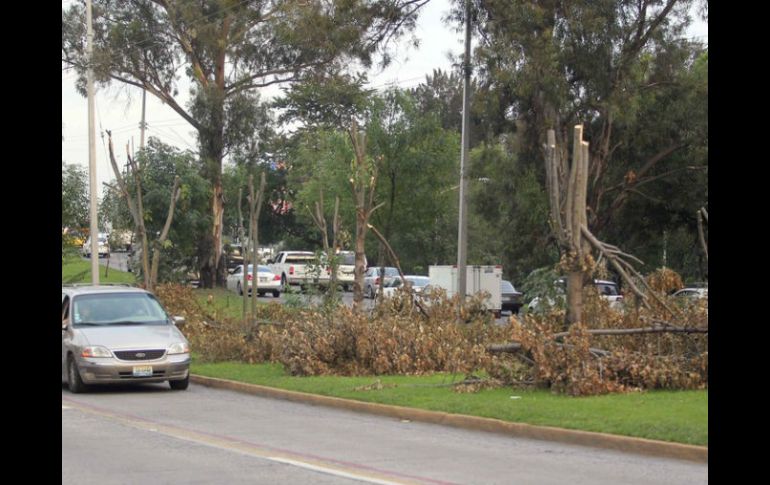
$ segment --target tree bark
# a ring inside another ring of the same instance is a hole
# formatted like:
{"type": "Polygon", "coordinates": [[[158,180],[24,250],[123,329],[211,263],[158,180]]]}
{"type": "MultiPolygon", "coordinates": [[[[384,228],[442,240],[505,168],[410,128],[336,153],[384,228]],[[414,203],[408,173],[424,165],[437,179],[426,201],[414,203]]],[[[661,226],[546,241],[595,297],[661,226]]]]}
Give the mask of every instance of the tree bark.
{"type": "Polygon", "coordinates": [[[238,197],[238,209],[239,231],[239,235],[241,247],[241,252],[243,264],[241,289],[242,295],[242,317],[245,321],[248,304],[248,281],[247,277],[248,273],[249,255],[249,245],[251,237],[247,239],[245,235],[245,230],[243,222],[241,203],[242,199],[242,188],[239,188],[238,197]]]}
{"type": "Polygon", "coordinates": [[[204,98],[200,103],[204,104],[211,121],[204,127],[198,131],[201,149],[201,157],[204,163],[206,177],[211,183],[211,205],[212,225],[209,237],[204,240],[204,258],[201,270],[202,284],[204,288],[212,288],[216,286],[224,286],[225,279],[222,239],[223,232],[224,198],[222,175],[222,162],[224,154],[224,92],[222,87],[215,86],[204,89],[200,95],[204,98]]]}
{"type": "Polygon", "coordinates": [[[180,178],[177,174],[175,178],[172,190],[170,203],[165,224],[160,236],[154,244],[151,270],[150,285],[150,292],[157,284],[160,259],[160,255],[163,245],[167,239],[171,224],[172,223],[175,210],[175,206],[181,194],[181,190],[179,186],[180,182],[180,178]]]}
{"type": "Polygon", "coordinates": [[[354,300],[353,309],[360,312],[363,300],[363,282],[366,269],[365,258],[365,239],[368,226],[368,221],[374,211],[383,204],[374,206],[374,199],[377,180],[377,168],[375,163],[366,160],[366,135],[358,131],[357,123],[353,121],[349,134],[354,150],[355,155],[353,172],[350,181],[353,196],[356,206],[355,274],[354,289],[354,300]]]}
{"type": "Polygon", "coordinates": [[[138,168],[128,153],[128,159],[131,169],[134,174],[139,205],[134,199],[129,192],[127,184],[122,175],[115,159],[113,143],[111,136],[111,131],[107,130],[110,163],[121,191],[125,198],[136,227],[136,232],[139,236],[141,240],[142,262],[142,269],[145,288],[149,288],[150,284],[150,270],[147,256],[148,248],[146,232],[144,224],[143,213],[141,202],[141,178],[138,168]]]}

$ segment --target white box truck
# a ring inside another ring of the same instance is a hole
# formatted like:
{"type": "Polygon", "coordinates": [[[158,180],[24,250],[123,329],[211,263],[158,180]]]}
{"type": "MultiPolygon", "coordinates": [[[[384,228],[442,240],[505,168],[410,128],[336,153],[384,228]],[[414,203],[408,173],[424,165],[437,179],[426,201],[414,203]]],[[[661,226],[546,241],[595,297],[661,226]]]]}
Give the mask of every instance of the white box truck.
{"type": "MultiPolygon", "coordinates": [[[[466,271],[466,296],[470,296],[480,292],[486,292],[490,295],[486,302],[486,309],[499,316],[502,306],[501,292],[502,266],[498,265],[490,265],[472,266],[468,265],[466,271]]],[[[458,269],[456,265],[438,265],[429,267],[430,285],[445,289],[449,298],[453,297],[457,291],[457,275],[458,269]]]]}

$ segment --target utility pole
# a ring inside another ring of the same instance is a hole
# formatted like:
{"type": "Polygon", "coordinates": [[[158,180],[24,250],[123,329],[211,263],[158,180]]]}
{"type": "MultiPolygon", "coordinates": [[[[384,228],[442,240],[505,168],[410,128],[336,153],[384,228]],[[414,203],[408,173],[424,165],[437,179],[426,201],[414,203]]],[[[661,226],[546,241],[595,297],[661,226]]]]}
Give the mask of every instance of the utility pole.
{"type": "Polygon", "coordinates": [[[142,117],[140,125],[141,134],[140,139],[140,151],[144,149],[145,145],[145,132],[146,124],[145,119],[146,97],[146,91],[147,90],[143,89],[142,104],[142,117]]]}
{"type": "Polygon", "coordinates": [[[463,99],[462,140],[460,175],[459,207],[457,277],[457,292],[460,297],[460,309],[465,304],[467,272],[467,177],[469,142],[469,126],[470,118],[469,114],[470,104],[470,78],[472,69],[470,59],[471,44],[470,37],[470,23],[471,9],[470,0],[466,0],[465,24],[465,50],[463,68],[464,72],[463,99]]]}
{"type": "Polygon", "coordinates": [[[95,140],[94,78],[92,66],[93,52],[92,1],[87,0],[86,8],[87,12],[87,59],[88,64],[87,75],[88,121],[89,159],[89,181],[90,203],[90,229],[91,251],[91,263],[92,285],[99,285],[99,269],[98,259],[99,255],[98,238],[98,218],[97,191],[96,157],[95,140]]]}

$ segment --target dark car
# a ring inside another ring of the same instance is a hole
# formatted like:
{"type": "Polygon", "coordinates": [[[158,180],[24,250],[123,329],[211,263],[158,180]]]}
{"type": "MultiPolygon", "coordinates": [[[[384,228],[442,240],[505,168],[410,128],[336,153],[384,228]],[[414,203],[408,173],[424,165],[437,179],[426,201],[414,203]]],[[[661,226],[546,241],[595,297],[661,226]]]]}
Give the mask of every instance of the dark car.
{"type": "Polygon", "coordinates": [[[513,314],[518,314],[519,310],[522,306],[522,293],[515,290],[515,289],[511,282],[503,280],[501,282],[501,311],[509,311],[513,314]]]}

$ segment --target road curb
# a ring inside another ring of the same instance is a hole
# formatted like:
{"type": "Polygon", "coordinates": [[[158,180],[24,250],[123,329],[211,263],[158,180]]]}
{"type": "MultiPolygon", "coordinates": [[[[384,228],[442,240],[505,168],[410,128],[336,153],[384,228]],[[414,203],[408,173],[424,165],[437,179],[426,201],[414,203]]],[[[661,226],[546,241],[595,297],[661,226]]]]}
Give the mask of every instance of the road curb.
{"type": "Polygon", "coordinates": [[[594,447],[639,454],[704,463],[708,463],[708,448],[706,447],[600,433],[509,422],[491,418],[486,418],[359,401],[287,390],[229,380],[191,374],[191,381],[197,384],[215,388],[292,401],[332,407],[358,412],[368,413],[401,419],[458,427],[471,430],[491,432],[517,437],[558,442],[576,445],[594,447]]]}

